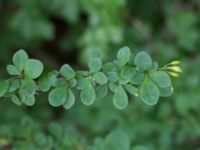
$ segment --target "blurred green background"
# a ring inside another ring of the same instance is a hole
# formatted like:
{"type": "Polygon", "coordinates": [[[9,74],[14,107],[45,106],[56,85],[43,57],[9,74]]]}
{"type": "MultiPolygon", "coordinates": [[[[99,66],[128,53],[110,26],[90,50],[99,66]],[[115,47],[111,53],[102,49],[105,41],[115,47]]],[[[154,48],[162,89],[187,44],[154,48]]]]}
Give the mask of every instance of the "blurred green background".
{"type": "Polygon", "coordinates": [[[129,46],[133,52],[145,50],[152,55],[153,59],[163,65],[175,59],[181,60],[183,72],[179,78],[173,80],[175,92],[170,98],[161,98],[158,105],[154,106],[148,106],[138,99],[134,97],[130,97],[130,103],[127,109],[122,111],[117,110],[112,104],[112,100],[111,95],[100,101],[96,101],[94,105],[88,107],[81,104],[80,100],[76,100],[76,105],[71,109],[67,111],[62,108],[53,108],[48,104],[47,95],[43,94],[38,95],[36,105],[32,107],[16,106],[8,99],[0,99],[0,149],[5,150],[88,150],[104,150],[95,145],[99,142],[94,143],[95,139],[99,137],[104,138],[113,131],[119,129],[128,135],[133,150],[200,150],[200,144],[200,44],[200,0],[194,0],[80,0],[0,0],[0,74],[1,78],[7,78],[6,69],[6,65],[11,63],[13,53],[19,49],[25,49],[30,56],[40,59],[45,63],[46,71],[57,69],[64,63],[68,63],[77,69],[85,69],[88,58],[98,55],[106,62],[114,59],[116,55],[117,50],[123,46],[129,46]]]}

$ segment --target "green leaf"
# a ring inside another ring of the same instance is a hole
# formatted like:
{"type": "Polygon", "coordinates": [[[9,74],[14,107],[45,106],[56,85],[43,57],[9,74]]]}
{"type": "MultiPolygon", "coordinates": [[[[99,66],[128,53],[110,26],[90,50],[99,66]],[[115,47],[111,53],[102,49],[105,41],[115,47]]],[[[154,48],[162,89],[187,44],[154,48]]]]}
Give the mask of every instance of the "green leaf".
{"type": "Polygon", "coordinates": [[[39,79],[38,83],[38,87],[41,91],[45,92],[49,91],[49,90],[51,87],[50,78],[49,80],[48,76],[43,76],[39,79]]]}
{"type": "Polygon", "coordinates": [[[9,81],[7,80],[0,80],[0,97],[4,96],[8,90],[9,85],[9,81]]]}
{"type": "Polygon", "coordinates": [[[83,78],[78,80],[76,88],[80,90],[85,89],[83,88],[87,87],[88,81],[90,79],[86,78],[83,78]]]}
{"type": "Polygon", "coordinates": [[[20,80],[18,79],[11,79],[9,82],[9,87],[8,91],[10,92],[14,92],[15,91],[19,88],[20,88],[20,80]]]}
{"type": "Polygon", "coordinates": [[[151,68],[152,64],[152,60],[150,56],[145,52],[140,52],[136,55],[135,60],[135,65],[140,67],[144,69],[145,70],[147,70],[151,68]]]}
{"type": "Polygon", "coordinates": [[[44,67],[42,62],[38,60],[34,59],[30,59],[26,61],[24,68],[24,74],[27,78],[34,79],[38,78],[41,74],[42,74],[43,70],[44,67]]]}
{"type": "Polygon", "coordinates": [[[121,75],[123,78],[128,80],[129,81],[130,80],[132,76],[135,71],[135,69],[134,68],[129,66],[126,66],[122,68],[121,71],[121,75]]]}
{"type": "Polygon", "coordinates": [[[102,62],[100,58],[94,58],[90,59],[89,63],[88,66],[89,64],[89,69],[91,73],[97,72],[101,70],[102,66],[102,62]]]}
{"type": "Polygon", "coordinates": [[[113,83],[117,82],[118,80],[118,74],[115,72],[108,72],[107,75],[108,80],[113,83]]]}
{"type": "Polygon", "coordinates": [[[29,96],[25,96],[22,100],[23,103],[28,106],[33,106],[35,103],[35,97],[34,96],[30,96],[29,98],[29,96]]]}
{"type": "Polygon", "coordinates": [[[109,82],[111,83],[108,83],[109,90],[113,92],[116,92],[117,88],[118,87],[116,83],[109,82]]]}
{"type": "Polygon", "coordinates": [[[124,89],[121,85],[119,85],[116,90],[113,97],[113,103],[116,108],[120,110],[125,109],[127,107],[128,103],[128,98],[127,94],[124,89]]]}
{"type": "Polygon", "coordinates": [[[115,131],[111,133],[106,137],[105,142],[106,148],[109,150],[129,150],[130,148],[130,142],[129,138],[125,132],[118,130],[116,131],[115,131]]]}
{"type": "Polygon", "coordinates": [[[138,92],[138,89],[134,86],[130,84],[126,84],[128,85],[125,85],[125,88],[128,93],[132,95],[133,95],[138,92]]]}
{"type": "Polygon", "coordinates": [[[140,85],[144,80],[145,75],[142,73],[138,72],[134,71],[136,72],[133,72],[131,78],[130,77],[130,82],[135,85],[140,85]]]}
{"type": "Polygon", "coordinates": [[[171,96],[173,93],[173,87],[171,86],[169,87],[163,88],[159,88],[160,92],[160,96],[165,97],[171,96]]]}
{"type": "Polygon", "coordinates": [[[11,101],[15,104],[19,106],[22,104],[22,103],[18,97],[14,94],[11,96],[11,101]]]}
{"type": "Polygon", "coordinates": [[[120,77],[119,75],[118,79],[121,85],[122,83],[123,85],[128,83],[129,81],[129,80],[125,78],[120,74],[120,77]]]}
{"type": "Polygon", "coordinates": [[[65,64],[61,67],[60,72],[60,73],[66,80],[70,80],[74,78],[75,77],[75,73],[73,69],[71,68],[72,67],[67,64],[65,64]]]}
{"type": "Polygon", "coordinates": [[[56,107],[60,106],[64,104],[66,99],[67,99],[67,94],[68,96],[67,89],[64,87],[58,87],[56,88],[50,91],[52,92],[49,93],[49,97],[48,95],[49,102],[52,106],[56,107]]]}
{"type": "Polygon", "coordinates": [[[108,80],[106,76],[103,72],[98,72],[94,74],[93,77],[93,78],[96,82],[97,83],[101,85],[106,84],[108,80]]]}
{"type": "Polygon", "coordinates": [[[70,86],[73,87],[75,87],[77,84],[77,80],[76,79],[72,79],[70,82],[70,86]]]}
{"type": "Polygon", "coordinates": [[[119,66],[121,67],[125,65],[129,62],[131,56],[131,52],[129,48],[128,47],[124,47],[120,49],[117,54],[117,58],[119,66]]]}
{"type": "Polygon", "coordinates": [[[66,99],[64,104],[63,105],[64,108],[68,110],[69,109],[75,104],[75,97],[72,91],[73,90],[68,89],[68,92],[67,99],[66,99]]]}
{"type": "Polygon", "coordinates": [[[28,59],[28,57],[27,53],[23,50],[20,50],[16,52],[13,57],[13,63],[17,68],[20,72],[22,72],[24,65],[28,59]]]}
{"type": "Polygon", "coordinates": [[[103,99],[107,94],[108,92],[108,88],[107,84],[103,85],[102,85],[98,87],[97,86],[96,93],[97,100],[103,99]]]}
{"type": "Polygon", "coordinates": [[[35,82],[33,80],[27,79],[26,80],[22,80],[21,82],[21,86],[19,91],[22,96],[33,96],[35,94],[36,90],[37,87],[35,82]]]}
{"type": "Polygon", "coordinates": [[[163,71],[157,71],[150,74],[150,75],[152,79],[159,87],[164,88],[172,86],[171,85],[171,79],[169,75],[167,75],[169,74],[163,71]]]}
{"type": "Polygon", "coordinates": [[[155,83],[150,79],[147,77],[146,77],[144,82],[142,84],[140,88],[140,96],[143,101],[148,105],[154,105],[158,102],[159,96],[159,89],[155,83]]]}
{"type": "Polygon", "coordinates": [[[117,68],[115,64],[113,63],[107,63],[103,65],[103,68],[104,72],[116,72],[117,70],[117,68]]]}
{"type": "Polygon", "coordinates": [[[7,65],[7,69],[6,67],[8,74],[13,75],[20,75],[20,73],[16,66],[12,65],[7,65]]]}
{"type": "Polygon", "coordinates": [[[84,88],[81,92],[81,99],[82,103],[86,105],[90,105],[94,102],[96,98],[96,94],[94,89],[90,81],[88,80],[86,87],[84,87],[84,88]]]}
{"type": "Polygon", "coordinates": [[[49,72],[47,76],[48,76],[51,86],[52,86],[56,87],[57,83],[57,79],[58,73],[57,71],[51,71],[53,72],[49,72]]]}
{"type": "Polygon", "coordinates": [[[158,70],[159,66],[157,62],[153,62],[151,69],[153,71],[154,71],[158,70]]]}

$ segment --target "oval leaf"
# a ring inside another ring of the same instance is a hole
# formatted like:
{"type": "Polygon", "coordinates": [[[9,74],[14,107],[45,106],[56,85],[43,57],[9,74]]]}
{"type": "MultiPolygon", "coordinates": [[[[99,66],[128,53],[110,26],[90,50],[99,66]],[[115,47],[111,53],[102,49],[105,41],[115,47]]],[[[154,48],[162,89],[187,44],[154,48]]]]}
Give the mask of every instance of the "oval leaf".
{"type": "Polygon", "coordinates": [[[42,73],[43,71],[43,67],[44,69],[42,62],[38,60],[34,59],[30,59],[26,61],[24,68],[24,74],[27,78],[34,79],[38,78],[42,73]]]}
{"type": "Polygon", "coordinates": [[[103,72],[98,72],[94,74],[93,77],[96,82],[97,83],[101,85],[106,84],[108,80],[106,76],[103,72]]]}
{"type": "Polygon", "coordinates": [[[96,94],[97,96],[96,95],[97,99],[98,100],[102,99],[107,95],[108,91],[108,87],[106,83],[105,85],[103,85],[99,86],[96,90],[96,94]]]}
{"type": "Polygon", "coordinates": [[[121,48],[118,52],[117,57],[119,66],[121,67],[125,65],[129,62],[131,56],[131,52],[129,48],[128,47],[125,47],[121,48]]]}
{"type": "Polygon", "coordinates": [[[145,52],[140,52],[136,55],[135,60],[135,65],[136,65],[144,69],[145,70],[147,70],[151,68],[152,64],[152,60],[150,56],[145,52]]]}
{"type": "Polygon", "coordinates": [[[18,69],[17,70],[16,66],[12,65],[7,65],[6,69],[7,69],[8,74],[13,75],[20,75],[20,73],[18,69]]]}
{"type": "Polygon", "coordinates": [[[58,87],[54,89],[49,93],[48,100],[49,98],[49,102],[52,106],[57,107],[63,105],[67,97],[67,89],[64,87],[58,87]]]}
{"type": "Polygon", "coordinates": [[[158,89],[160,90],[160,96],[165,97],[171,96],[173,93],[173,88],[171,85],[170,87],[162,88],[158,89]]]}
{"type": "Polygon", "coordinates": [[[22,96],[33,96],[35,94],[37,86],[36,88],[36,83],[32,80],[28,79],[26,80],[22,80],[21,82],[21,86],[19,91],[22,96]]]}
{"type": "Polygon", "coordinates": [[[69,109],[75,104],[75,97],[73,92],[69,89],[68,92],[67,98],[63,106],[64,108],[68,110],[69,109]]]}
{"type": "Polygon", "coordinates": [[[50,80],[48,76],[43,76],[39,79],[38,84],[38,86],[41,91],[45,92],[50,91],[48,90],[52,87],[51,86],[50,80]]]}
{"type": "Polygon", "coordinates": [[[89,69],[91,73],[95,72],[99,72],[97,71],[101,70],[102,66],[102,62],[100,58],[93,58],[91,59],[90,60],[88,64],[89,68],[89,69]]]}
{"type": "Polygon", "coordinates": [[[66,80],[70,80],[74,78],[75,77],[75,73],[73,69],[71,68],[72,67],[67,64],[66,64],[62,66],[60,70],[60,73],[66,80]]]}
{"type": "Polygon", "coordinates": [[[128,104],[128,98],[127,94],[124,89],[121,85],[119,85],[116,90],[114,94],[113,101],[114,106],[118,109],[121,110],[126,108],[128,104]]]}
{"type": "Polygon", "coordinates": [[[163,71],[157,71],[155,72],[154,72],[150,74],[152,79],[158,86],[162,88],[166,88],[171,86],[171,79],[169,75],[167,75],[169,74],[163,71]]]}
{"type": "Polygon", "coordinates": [[[27,53],[23,50],[20,50],[16,52],[13,56],[13,64],[17,67],[20,72],[23,70],[24,65],[28,59],[28,57],[27,53]]]}
{"type": "Polygon", "coordinates": [[[94,102],[96,98],[96,94],[94,89],[91,83],[90,82],[89,80],[86,86],[81,92],[81,99],[82,103],[86,105],[90,105],[94,102]]]}
{"type": "Polygon", "coordinates": [[[140,96],[143,101],[148,105],[154,105],[158,102],[159,96],[159,89],[155,83],[147,77],[146,77],[145,81],[142,84],[140,88],[140,96]]]}

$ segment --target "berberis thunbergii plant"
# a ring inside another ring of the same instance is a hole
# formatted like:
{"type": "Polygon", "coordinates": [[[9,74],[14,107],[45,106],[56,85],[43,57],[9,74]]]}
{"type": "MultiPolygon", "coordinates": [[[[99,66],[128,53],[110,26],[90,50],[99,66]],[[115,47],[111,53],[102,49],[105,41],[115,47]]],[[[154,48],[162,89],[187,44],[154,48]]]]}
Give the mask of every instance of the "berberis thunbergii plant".
{"type": "Polygon", "coordinates": [[[173,87],[171,81],[170,75],[176,76],[182,71],[179,67],[179,61],[174,61],[161,68],[158,67],[158,63],[152,61],[151,57],[145,52],[139,52],[138,54],[134,55],[128,47],[123,47],[118,52],[117,59],[112,62],[102,64],[101,58],[94,58],[90,59],[88,64],[89,68],[89,71],[75,71],[69,64],[64,64],[59,71],[53,71],[46,74],[43,73],[44,68],[43,63],[39,60],[30,58],[24,50],[20,50],[15,53],[13,57],[13,64],[7,65],[7,72],[14,77],[0,81],[0,97],[10,97],[13,103],[20,105],[24,104],[28,106],[34,105],[36,92],[49,92],[48,99],[50,104],[55,107],[62,106],[66,109],[71,108],[74,104],[76,99],[74,93],[75,89],[80,91],[80,98],[83,104],[90,105],[95,102],[96,99],[103,99],[109,92],[113,93],[113,103],[116,108],[121,110],[126,108],[128,104],[128,94],[138,96],[148,105],[155,105],[158,101],[160,96],[168,97],[173,93],[173,87]]]}

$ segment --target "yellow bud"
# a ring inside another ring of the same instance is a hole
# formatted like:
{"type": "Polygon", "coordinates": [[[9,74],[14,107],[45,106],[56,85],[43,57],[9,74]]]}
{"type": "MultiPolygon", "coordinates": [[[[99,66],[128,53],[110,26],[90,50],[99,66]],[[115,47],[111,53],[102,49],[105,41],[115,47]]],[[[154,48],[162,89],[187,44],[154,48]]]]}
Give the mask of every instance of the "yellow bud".
{"type": "Polygon", "coordinates": [[[182,69],[178,66],[171,66],[166,68],[175,72],[179,72],[178,73],[182,72],[182,69]]]}
{"type": "Polygon", "coordinates": [[[176,77],[180,76],[177,74],[179,73],[172,72],[168,72],[171,76],[176,77]]]}
{"type": "Polygon", "coordinates": [[[171,62],[170,65],[177,65],[181,63],[179,60],[175,60],[171,62]]]}

